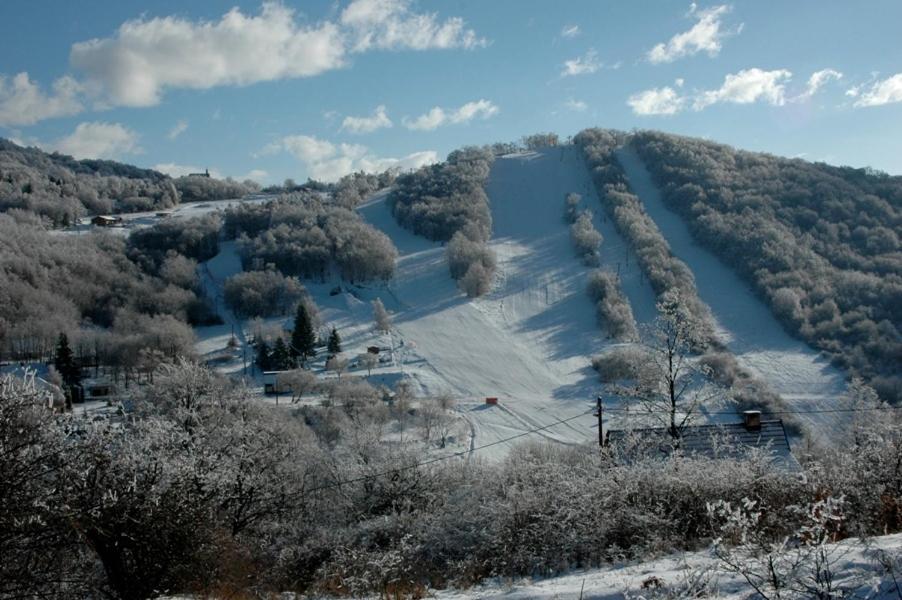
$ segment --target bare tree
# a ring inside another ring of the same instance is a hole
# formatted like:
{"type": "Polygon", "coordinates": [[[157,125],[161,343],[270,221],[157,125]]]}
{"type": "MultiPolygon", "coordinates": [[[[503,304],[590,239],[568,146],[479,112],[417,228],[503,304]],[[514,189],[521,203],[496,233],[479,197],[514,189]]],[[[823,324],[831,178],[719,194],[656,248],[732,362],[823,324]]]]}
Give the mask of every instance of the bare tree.
{"type": "Polygon", "coordinates": [[[279,386],[286,386],[291,390],[292,396],[292,402],[298,402],[304,394],[314,390],[317,385],[317,379],[315,375],[306,369],[294,369],[289,371],[283,372],[278,375],[279,386]]]}
{"type": "Polygon", "coordinates": [[[698,334],[699,324],[683,303],[678,291],[670,290],[657,305],[659,315],[648,330],[643,343],[647,349],[647,361],[639,373],[638,380],[634,386],[617,385],[613,389],[616,394],[638,404],[650,417],[666,426],[672,438],[678,442],[683,430],[692,420],[701,406],[723,399],[726,391],[711,382],[709,369],[693,360],[692,353],[693,341],[698,334]]]}
{"type": "Polygon", "coordinates": [[[348,359],[340,355],[335,355],[328,359],[325,366],[328,371],[335,372],[338,378],[340,379],[343,372],[346,370],[349,363],[348,359]]]}
{"type": "Polygon", "coordinates": [[[367,369],[367,376],[371,375],[371,370],[378,365],[378,357],[375,353],[367,352],[362,354],[358,358],[358,363],[367,369]]]}

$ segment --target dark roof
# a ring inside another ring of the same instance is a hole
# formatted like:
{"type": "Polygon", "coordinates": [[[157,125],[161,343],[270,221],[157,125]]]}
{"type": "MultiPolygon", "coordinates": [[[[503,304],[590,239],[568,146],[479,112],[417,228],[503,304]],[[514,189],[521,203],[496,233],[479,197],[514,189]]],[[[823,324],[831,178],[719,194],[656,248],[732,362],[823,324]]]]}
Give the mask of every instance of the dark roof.
{"type": "Polygon", "coordinates": [[[648,455],[653,454],[668,456],[677,449],[686,454],[700,455],[711,458],[736,458],[750,449],[761,449],[771,452],[774,466],[789,471],[800,471],[801,467],[792,455],[790,446],[782,420],[761,421],[760,428],[752,429],[746,427],[744,423],[710,424],[683,427],[678,443],[673,439],[667,427],[641,428],[629,430],[609,430],[605,437],[606,444],[623,444],[624,440],[633,439],[636,447],[628,448],[628,452],[648,455]]]}

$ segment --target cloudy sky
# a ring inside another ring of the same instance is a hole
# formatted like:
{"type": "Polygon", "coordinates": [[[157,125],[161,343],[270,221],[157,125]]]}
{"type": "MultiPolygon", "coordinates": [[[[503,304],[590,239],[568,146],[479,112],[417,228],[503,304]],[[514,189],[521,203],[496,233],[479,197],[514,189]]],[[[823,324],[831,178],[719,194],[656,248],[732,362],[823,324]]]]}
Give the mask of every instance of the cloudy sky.
{"type": "Polygon", "coordinates": [[[176,174],[207,168],[220,175],[277,183],[287,177],[332,180],[348,172],[429,163],[462,145],[514,140],[527,133],[552,130],[566,137],[588,126],[655,129],[706,137],[744,148],[902,173],[902,37],[902,2],[896,0],[693,3],[678,1],[641,2],[588,0],[549,3],[542,0],[367,0],[258,2],[229,0],[116,0],[4,0],[0,5],[0,136],[82,157],[111,158],[176,174]]]}

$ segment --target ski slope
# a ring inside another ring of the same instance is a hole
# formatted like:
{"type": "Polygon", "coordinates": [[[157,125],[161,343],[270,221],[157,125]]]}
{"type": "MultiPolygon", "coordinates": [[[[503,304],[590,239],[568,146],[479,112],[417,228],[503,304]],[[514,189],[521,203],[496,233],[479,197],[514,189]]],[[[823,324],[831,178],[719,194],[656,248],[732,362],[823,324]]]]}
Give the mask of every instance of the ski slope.
{"type": "MultiPolygon", "coordinates": [[[[700,297],[710,306],[716,321],[717,335],[735,355],[739,364],[770,385],[786,402],[790,410],[806,411],[835,409],[839,398],[846,392],[846,383],[842,372],[804,342],[789,335],[768,308],[738,276],[711,253],[695,243],[687,225],[678,215],[667,208],[647,169],[633,149],[626,145],[617,151],[617,157],[625,172],[632,190],[641,200],[647,213],[655,222],[670,245],[672,252],[686,263],[693,272],[700,297]]],[[[826,439],[844,423],[846,416],[840,413],[797,414],[813,434],[826,439]]]]}
{"type": "MultiPolygon", "coordinates": [[[[476,447],[588,412],[600,388],[589,358],[610,343],[597,323],[594,306],[584,292],[588,269],[575,257],[563,216],[564,198],[569,191],[583,194],[585,207],[599,207],[587,170],[572,146],[501,157],[495,161],[486,187],[494,221],[491,247],[498,256],[498,269],[491,293],[472,301],[459,292],[449,275],[442,245],[425,240],[398,226],[383,196],[359,208],[366,220],[390,236],[400,251],[396,274],[387,289],[386,307],[395,312],[395,328],[415,361],[403,364],[406,375],[416,380],[424,394],[450,392],[463,399],[460,410],[471,426],[476,447]],[[483,401],[488,395],[500,398],[500,406],[488,408],[483,401]]],[[[626,265],[626,246],[609,221],[596,212],[596,226],[606,238],[601,250],[607,266],[615,270],[619,261],[625,289],[640,322],[654,318],[654,295],[634,264],[626,265]]],[[[565,444],[580,443],[597,439],[595,420],[587,415],[536,434],[565,444]]],[[[499,444],[483,454],[504,455],[510,444],[499,444]]]]}

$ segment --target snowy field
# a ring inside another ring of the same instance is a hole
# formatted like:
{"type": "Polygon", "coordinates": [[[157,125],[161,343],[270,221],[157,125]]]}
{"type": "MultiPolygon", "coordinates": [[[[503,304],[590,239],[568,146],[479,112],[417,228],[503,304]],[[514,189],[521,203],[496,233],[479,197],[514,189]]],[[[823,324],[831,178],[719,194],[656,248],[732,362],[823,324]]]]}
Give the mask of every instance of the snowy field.
{"type": "MultiPolygon", "coordinates": [[[[728,600],[742,600],[755,597],[753,591],[740,576],[716,570],[717,562],[707,551],[665,557],[652,561],[614,566],[578,572],[558,577],[539,580],[493,581],[465,591],[438,591],[428,596],[440,600],[491,599],[518,600],[620,600],[626,598],[681,598],[686,597],[728,600]],[[709,583],[708,592],[700,594],[655,595],[655,584],[677,586],[700,578],[706,579],[709,583]]],[[[858,540],[847,540],[831,547],[831,555],[836,558],[833,566],[837,585],[854,586],[858,595],[845,597],[868,598],[874,600],[899,599],[899,589],[889,575],[881,577],[874,553],[879,550],[898,556],[902,550],[902,534],[874,538],[870,547],[863,546],[858,540]]]]}
{"type": "MultiPolygon", "coordinates": [[[[837,400],[847,391],[843,374],[823,357],[804,342],[789,335],[768,308],[734,272],[711,253],[695,243],[685,222],[675,213],[668,209],[640,158],[630,147],[624,147],[617,151],[617,157],[624,169],[633,192],[641,199],[649,216],[653,219],[669,243],[674,254],[685,262],[694,273],[700,298],[709,305],[715,317],[718,336],[735,355],[739,364],[764,381],[785,400],[790,410],[809,411],[837,408],[837,400]]],[[[811,431],[827,439],[846,417],[840,413],[798,414],[811,431]]]]}

